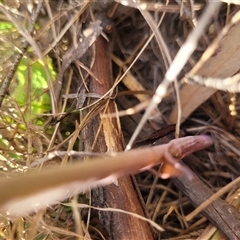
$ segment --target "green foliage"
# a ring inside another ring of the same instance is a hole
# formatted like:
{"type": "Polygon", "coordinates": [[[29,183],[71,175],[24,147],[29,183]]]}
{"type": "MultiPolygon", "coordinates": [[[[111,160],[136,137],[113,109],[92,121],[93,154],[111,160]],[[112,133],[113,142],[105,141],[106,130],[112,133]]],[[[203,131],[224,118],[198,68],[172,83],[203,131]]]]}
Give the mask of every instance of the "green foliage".
{"type": "Polygon", "coordinates": [[[0,34],[9,33],[15,31],[16,31],[16,29],[12,23],[8,22],[0,22],[0,34]]]}
{"type": "MultiPolygon", "coordinates": [[[[11,96],[17,103],[24,114],[25,120],[33,119],[45,112],[50,110],[51,106],[49,93],[47,90],[48,86],[46,73],[43,64],[39,61],[32,61],[32,55],[33,57],[31,46],[28,50],[27,57],[22,58],[16,72],[16,81],[11,84],[11,96]],[[27,107],[31,107],[31,116],[29,116],[28,111],[24,111],[27,107]]],[[[14,38],[18,36],[13,37],[13,34],[20,36],[17,30],[14,25],[10,22],[4,21],[0,21],[0,35],[5,36],[6,39],[11,38],[16,39],[14,38]]],[[[0,51],[2,58],[4,55],[6,59],[16,51],[17,55],[16,47],[13,42],[6,40],[1,42],[0,51]]],[[[53,80],[55,77],[55,73],[52,67],[52,62],[50,58],[47,58],[46,60],[50,75],[53,80]]]]}
{"type": "MultiPolygon", "coordinates": [[[[16,74],[18,83],[13,92],[12,96],[16,101],[20,107],[31,106],[31,112],[32,116],[31,117],[32,119],[41,114],[51,109],[50,98],[48,91],[46,91],[48,87],[47,80],[46,72],[45,72],[43,64],[39,61],[30,64],[24,57],[18,67],[16,74]]],[[[55,76],[55,72],[53,71],[51,59],[48,58],[47,61],[48,66],[52,80],[55,76]]],[[[25,116],[27,121],[28,116],[26,112],[25,116]]]]}

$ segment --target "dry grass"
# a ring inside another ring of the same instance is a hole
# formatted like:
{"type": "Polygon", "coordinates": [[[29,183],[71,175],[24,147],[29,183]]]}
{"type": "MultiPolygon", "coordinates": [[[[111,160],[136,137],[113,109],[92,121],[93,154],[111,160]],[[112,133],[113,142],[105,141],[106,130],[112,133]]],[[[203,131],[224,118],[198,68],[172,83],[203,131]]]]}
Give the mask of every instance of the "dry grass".
{"type": "MultiPolygon", "coordinates": [[[[23,0],[19,6],[17,1],[4,1],[0,6],[0,20],[13,22],[17,30],[3,34],[0,38],[1,52],[0,62],[1,78],[7,80],[8,91],[2,103],[0,114],[1,154],[1,173],[3,177],[25,172],[29,169],[32,163],[54,151],[79,151],[91,153],[99,143],[98,139],[101,135],[100,127],[95,133],[94,142],[86,149],[83,142],[88,140],[84,128],[93,125],[92,121],[102,110],[104,115],[111,116],[106,110],[110,100],[108,93],[104,98],[90,102],[85,101],[82,111],[75,110],[76,101],[66,98],[59,99],[61,95],[76,94],[80,85],[88,86],[91,76],[97,83],[102,81],[91,71],[96,57],[90,42],[79,62],[74,60],[64,66],[63,62],[73,46],[78,46],[79,32],[98,18],[104,25],[104,37],[108,39],[110,48],[114,83],[110,87],[111,97],[116,100],[118,111],[116,115],[124,115],[116,124],[120,130],[120,121],[125,143],[137,135],[139,140],[144,139],[157,129],[172,123],[182,126],[175,133],[182,135],[196,135],[209,132],[214,140],[213,146],[186,159],[184,161],[214,195],[206,195],[208,205],[220,197],[239,210],[239,144],[239,94],[228,92],[196,85],[189,85],[184,82],[185,75],[196,75],[223,78],[229,77],[239,72],[239,6],[223,4],[206,26],[206,31],[198,30],[200,18],[206,8],[205,0],[181,5],[181,1],[170,1],[163,5],[155,5],[150,1],[147,6],[147,11],[140,7],[133,6],[129,7],[121,5],[120,1],[103,3],[68,1],[39,1],[38,6],[42,5],[39,15],[35,16],[39,29],[31,34],[31,29],[34,25],[30,19],[31,8],[37,9],[37,5],[28,4],[23,0]],[[32,91],[32,72],[31,63],[40,58],[45,65],[46,76],[49,91],[42,89],[38,97],[47,91],[50,95],[51,109],[37,116],[32,112],[31,101],[36,97],[32,91]],[[21,105],[14,98],[14,92],[20,81],[11,72],[18,55],[21,60],[23,54],[27,61],[26,85],[23,91],[27,101],[21,105]],[[52,59],[55,71],[64,76],[59,88],[61,92],[60,96],[54,90],[56,86],[52,83],[46,60],[47,54],[52,59]],[[157,87],[165,82],[164,88],[158,95],[161,102],[153,112],[143,110],[153,103],[152,98],[157,87]],[[188,50],[179,56],[179,49],[191,40],[197,41],[196,49],[188,50]],[[152,33],[157,26],[161,31],[155,37],[152,33]],[[33,51],[23,52],[23,46],[33,51]],[[145,123],[141,119],[145,115],[146,125],[138,125],[145,123]],[[199,35],[189,35],[193,30],[199,35]],[[171,70],[165,78],[170,65],[171,70]],[[141,131],[136,134],[136,127],[141,131]],[[15,18],[10,20],[8,14],[15,18]],[[22,44],[27,38],[28,42],[22,44]]],[[[165,232],[154,230],[154,238],[159,239],[226,239],[211,223],[208,213],[203,216],[197,207],[200,203],[195,202],[189,195],[185,196],[175,185],[179,186],[176,179],[162,180],[155,173],[160,170],[156,167],[153,171],[146,171],[135,176],[149,217],[152,221],[152,225],[159,224],[165,232]]],[[[2,239],[109,239],[106,230],[99,222],[98,215],[87,207],[92,201],[90,192],[86,192],[61,204],[55,205],[37,213],[19,218],[8,219],[1,215],[0,226],[0,235],[2,239]]],[[[49,159],[35,170],[77,161],[74,157],[67,154],[58,158],[49,159]]],[[[197,191],[202,192],[201,186],[191,185],[197,191]]],[[[170,139],[162,138],[159,143],[166,143],[170,139]]],[[[102,125],[110,124],[101,120],[102,125]]],[[[0,94],[4,91],[2,83],[0,94]]],[[[114,210],[110,207],[102,210],[114,210]]],[[[111,137],[105,141],[111,142],[111,137]]]]}

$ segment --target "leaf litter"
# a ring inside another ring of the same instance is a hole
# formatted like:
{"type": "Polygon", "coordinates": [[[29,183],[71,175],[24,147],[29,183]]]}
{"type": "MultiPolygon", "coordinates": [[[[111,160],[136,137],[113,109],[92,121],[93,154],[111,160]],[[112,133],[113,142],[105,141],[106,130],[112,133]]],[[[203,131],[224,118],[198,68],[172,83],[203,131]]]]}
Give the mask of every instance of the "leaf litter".
{"type": "MultiPolygon", "coordinates": [[[[37,41],[41,43],[42,52],[48,52],[54,60],[56,71],[61,72],[61,61],[66,55],[65,47],[70,48],[75,46],[78,33],[77,29],[86,29],[90,23],[88,19],[105,22],[106,18],[101,15],[101,11],[106,11],[111,20],[105,25],[107,29],[112,29],[111,34],[102,32],[102,35],[110,42],[113,64],[113,76],[115,81],[111,88],[111,92],[116,92],[116,100],[119,111],[125,111],[129,108],[137,109],[138,101],[147,101],[135,96],[145,95],[151,99],[154,92],[162,80],[172,62],[167,60],[167,53],[174,60],[182,44],[186,42],[189,35],[198,26],[199,18],[207,7],[203,1],[186,4],[179,1],[171,1],[166,4],[154,3],[126,6],[120,1],[113,2],[103,5],[106,9],[99,11],[102,5],[97,3],[91,3],[83,4],[72,1],[61,3],[50,3],[43,1],[43,16],[39,16],[40,29],[45,29],[37,41]],[[153,37],[149,44],[143,47],[141,41],[145,35],[148,40],[154,28],[159,23],[164,46],[153,37]],[[129,81],[138,81],[137,87],[129,88],[129,81]],[[151,14],[143,13],[145,5],[151,14]],[[120,81],[125,73],[125,84],[120,81]],[[156,23],[149,27],[151,19],[156,23]],[[116,57],[121,61],[116,63],[116,57]],[[40,20],[44,15],[45,21],[40,20]],[[141,50],[140,55],[135,59],[141,50]]],[[[162,101],[155,110],[156,114],[146,117],[147,121],[138,135],[138,141],[146,140],[151,134],[169,124],[180,124],[176,116],[182,112],[185,118],[181,118],[181,136],[189,135],[210,134],[213,140],[213,146],[185,159],[185,163],[212,192],[211,202],[220,197],[227,202],[232,202],[237,209],[239,208],[238,196],[239,154],[239,125],[238,121],[239,99],[238,93],[233,94],[226,91],[213,91],[205,98],[200,96],[193,90],[189,89],[185,93],[182,87],[183,83],[180,79],[189,73],[205,51],[239,11],[239,6],[223,4],[219,12],[206,26],[206,31],[200,33],[200,38],[190,59],[185,58],[186,64],[182,63],[169,80],[179,79],[180,102],[181,109],[180,113],[175,110],[174,104],[179,100],[176,96],[174,86],[171,85],[161,93],[162,101]],[[190,111],[185,105],[181,105],[181,92],[190,106],[190,111]]],[[[58,118],[58,114],[48,117],[42,117],[43,127],[36,126],[31,122],[25,122],[22,113],[27,110],[31,115],[28,105],[25,110],[22,106],[16,107],[16,103],[7,96],[2,105],[1,118],[1,124],[5,130],[0,131],[4,139],[1,147],[2,161],[1,168],[4,176],[27,171],[31,163],[55,151],[83,151],[82,146],[85,138],[83,129],[105,105],[110,91],[102,98],[95,100],[89,106],[86,102],[83,111],[77,109],[55,125],[50,125],[46,122],[54,118],[58,118]],[[91,110],[84,118],[81,112],[91,110]],[[9,128],[9,117],[15,120],[9,128]],[[21,125],[25,126],[24,130],[21,125]]],[[[234,239],[235,232],[231,227],[231,219],[226,218],[225,222],[229,221],[231,235],[226,235],[224,224],[218,221],[213,228],[209,220],[208,212],[201,209],[204,213],[205,217],[198,212],[194,218],[189,216],[194,209],[200,204],[195,202],[190,196],[185,197],[181,192],[181,186],[174,184],[175,180],[164,180],[158,177],[162,168],[156,167],[151,171],[145,171],[135,176],[150,219],[164,228],[165,232],[155,232],[155,237],[160,236],[164,239],[209,239],[213,236],[220,236],[219,228],[225,233],[225,238],[234,239]]],[[[99,224],[89,218],[88,211],[81,208],[80,221],[75,221],[72,217],[72,211],[64,205],[58,204],[34,215],[12,220],[12,226],[2,218],[2,225],[1,236],[10,240],[16,233],[18,238],[31,239],[37,236],[50,239],[71,239],[77,237],[82,240],[84,235],[96,239],[103,239],[105,233],[99,224]],[[31,224],[31,230],[27,229],[25,223],[31,224]]],[[[61,91],[63,95],[76,94],[78,89],[89,84],[89,72],[77,67],[73,58],[70,69],[64,69],[62,87],[61,91]],[[82,81],[80,82],[77,76],[81,76],[82,81]],[[71,70],[73,77],[69,78],[71,70]]],[[[120,118],[125,144],[130,140],[144,113],[145,105],[133,115],[127,115],[120,118]]],[[[89,44],[89,49],[80,60],[91,71],[91,62],[95,60],[94,49],[89,44]]],[[[63,99],[63,105],[60,100],[54,112],[64,115],[71,103],[72,99],[63,99]]],[[[24,12],[29,11],[30,7],[22,3],[12,8],[21,14],[20,21],[24,20],[24,12]]],[[[59,164],[59,160],[53,159],[42,164],[38,170],[59,164]]],[[[84,204],[89,203],[89,192],[79,196],[78,201],[84,204]]],[[[73,162],[80,161],[72,155],[66,154],[62,160],[64,162],[73,162]]],[[[174,137],[170,135],[159,140],[158,143],[166,143],[174,137]]],[[[239,69],[236,64],[236,68],[229,70],[229,78],[236,74],[239,69]]],[[[195,184],[193,180],[191,187],[196,191],[201,191],[202,186],[195,184]]],[[[234,36],[226,34],[227,42],[234,44],[234,36]]],[[[214,57],[224,47],[229,43],[223,42],[223,46],[212,53],[214,57]]],[[[231,61],[237,60],[237,55],[232,55],[231,61]]],[[[217,73],[212,76],[200,76],[203,77],[220,77],[217,73]]],[[[52,100],[56,96],[51,89],[52,100]]],[[[13,6],[3,5],[8,10],[13,6]]],[[[226,65],[229,60],[224,54],[222,58],[226,57],[226,65]]],[[[214,67],[218,68],[218,59],[214,67]]],[[[239,23],[234,23],[230,29],[239,23]]],[[[198,71],[193,73],[198,76],[198,71]]],[[[8,73],[3,71],[3,75],[8,73]]]]}

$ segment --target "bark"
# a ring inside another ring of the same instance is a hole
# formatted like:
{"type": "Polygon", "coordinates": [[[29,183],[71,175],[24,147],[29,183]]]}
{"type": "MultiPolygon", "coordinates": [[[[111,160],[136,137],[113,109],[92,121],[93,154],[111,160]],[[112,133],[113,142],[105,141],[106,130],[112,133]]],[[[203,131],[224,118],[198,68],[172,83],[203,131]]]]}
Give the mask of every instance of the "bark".
{"type": "MultiPolygon", "coordinates": [[[[120,209],[138,214],[144,216],[144,211],[138,196],[134,188],[132,181],[130,177],[124,177],[119,179],[117,184],[113,183],[105,187],[99,187],[92,192],[93,205],[99,207],[109,207],[117,209],[120,209]]],[[[122,135],[120,126],[116,118],[101,118],[101,113],[105,110],[100,110],[102,111],[92,119],[86,127],[85,132],[86,137],[85,146],[86,151],[90,149],[94,152],[116,152],[123,151],[124,148],[122,140],[122,135]]],[[[106,211],[98,211],[98,216],[101,223],[105,228],[108,234],[107,239],[153,239],[153,235],[151,227],[145,222],[129,215],[121,213],[106,211]]],[[[92,71],[99,81],[92,78],[89,83],[89,91],[95,93],[103,95],[110,89],[113,83],[112,79],[111,62],[109,51],[109,44],[104,38],[100,36],[95,43],[95,62],[92,71]]],[[[112,99],[106,109],[106,113],[114,112],[116,111],[115,104],[112,99]]]]}

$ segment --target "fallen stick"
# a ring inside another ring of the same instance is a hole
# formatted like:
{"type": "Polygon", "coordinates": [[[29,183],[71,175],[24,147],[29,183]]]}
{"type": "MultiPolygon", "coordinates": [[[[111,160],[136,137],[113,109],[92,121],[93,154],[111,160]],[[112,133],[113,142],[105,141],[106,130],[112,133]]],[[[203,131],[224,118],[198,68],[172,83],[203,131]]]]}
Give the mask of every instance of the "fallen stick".
{"type": "MultiPolygon", "coordinates": [[[[240,235],[240,212],[233,206],[223,200],[218,198],[207,206],[206,208],[202,209],[202,214],[207,217],[208,220],[221,231],[225,235],[227,239],[232,240],[238,240],[240,235]]],[[[194,207],[197,207],[206,201],[208,201],[215,193],[209,188],[194,174],[194,181],[190,181],[190,180],[183,176],[178,176],[180,177],[173,179],[174,183],[181,192],[190,200],[194,207]]],[[[191,157],[187,157],[188,162],[192,161],[191,157]]],[[[191,219],[186,219],[189,220],[191,219]]]]}

